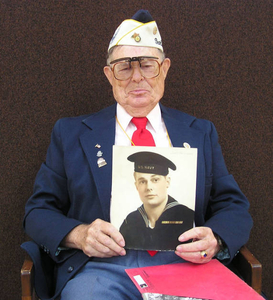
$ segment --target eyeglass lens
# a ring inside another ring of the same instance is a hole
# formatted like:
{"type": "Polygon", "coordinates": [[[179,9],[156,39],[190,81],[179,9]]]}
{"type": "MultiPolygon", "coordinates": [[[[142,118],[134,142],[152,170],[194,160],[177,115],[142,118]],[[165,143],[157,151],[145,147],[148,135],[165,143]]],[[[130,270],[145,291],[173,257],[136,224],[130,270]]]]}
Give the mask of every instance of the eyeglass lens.
{"type": "Polygon", "coordinates": [[[157,60],[153,59],[150,59],[144,58],[142,59],[134,60],[133,62],[129,61],[124,61],[118,62],[114,65],[113,70],[115,78],[119,80],[126,80],[130,78],[133,74],[133,70],[132,63],[135,64],[138,62],[142,76],[149,79],[155,77],[159,75],[160,66],[157,60]]]}

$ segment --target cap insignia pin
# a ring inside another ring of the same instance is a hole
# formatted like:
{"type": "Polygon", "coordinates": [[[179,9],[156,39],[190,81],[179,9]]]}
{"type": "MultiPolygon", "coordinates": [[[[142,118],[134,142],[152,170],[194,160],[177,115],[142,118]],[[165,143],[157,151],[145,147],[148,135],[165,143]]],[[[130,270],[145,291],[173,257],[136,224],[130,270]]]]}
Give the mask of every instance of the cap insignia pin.
{"type": "Polygon", "coordinates": [[[133,37],[136,42],[140,42],[141,40],[141,38],[139,34],[138,33],[134,33],[132,36],[132,39],[133,37]]]}
{"type": "Polygon", "coordinates": [[[101,148],[101,145],[97,144],[94,146],[97,148],[101,148]]]}

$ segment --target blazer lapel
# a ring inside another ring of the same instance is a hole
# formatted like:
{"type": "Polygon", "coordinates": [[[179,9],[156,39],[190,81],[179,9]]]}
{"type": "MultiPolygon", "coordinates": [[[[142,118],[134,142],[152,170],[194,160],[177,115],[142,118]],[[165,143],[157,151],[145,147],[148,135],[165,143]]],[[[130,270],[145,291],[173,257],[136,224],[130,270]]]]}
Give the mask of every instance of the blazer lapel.
{"type": "Polygon", "coordinates": [[[89,129],[80,138],[81,144],[90,166],[92,175],[94,179],[97,189],[99,198],[103,209],[105,220],[109,220],[110,211],[109,211],[111,195],[112,169],[112,148],[114,144],[115,136],[115,106],[112,106],[109,112],[105,111],[91,116],[83,121],[89,129]],[[104,159],[106,164],[100,166],[98,159],[104,159]]]}
{"type": "Polygon", "coordinates": [[[195,119],[195,117],[190,116],[179,111],[179,116],[169,109],[161,105],[162,115],[165,124],[170,138],[173,146],[176,147],[184,147],[184,143],[188,143],[191,148],[198,148],[202,147],[203,134],[197,130],[191,127],[191,125],[195,119]]]}

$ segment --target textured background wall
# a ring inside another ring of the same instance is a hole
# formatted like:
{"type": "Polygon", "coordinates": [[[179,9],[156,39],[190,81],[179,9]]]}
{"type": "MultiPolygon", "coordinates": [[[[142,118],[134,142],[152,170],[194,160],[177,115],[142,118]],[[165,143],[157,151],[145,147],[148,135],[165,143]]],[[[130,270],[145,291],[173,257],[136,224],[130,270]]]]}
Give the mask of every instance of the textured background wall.
{"type": "Polygon", "coordinates": [[[272,0],[258,0],[241,1],[165,0],[155,1],[141,0],[122,1],[84,0],[79,1],[29,0],[1,0],[1,103],[1,145],[0,254],[1,276],[1,299],[15,300],[20,298],[20,269],[24,255],[18,246],[26,239],[21,224],[24,212],[24,205],[32,190],[34,178],[45,156],[53,124],[61,117],[78,115],[96,111],[114,102],[109,85],[102,71],[105,61],[105,52],[114,30],[124,18],[130,18],[138,8],[147,8],[158,22],[167,55],[173,62],[167,81],[165,97],[162,101],[165,105],[177,108],[198,117],[209,119],[215,123],[228,167],[249,199],[254,226],[248,246],[263,264],[263,288],[267,295],[273,298],[272,275],[273,271],[272,250],[272,175],[271,171],[272,157],[272,83],[273,47],[272,0]]]}

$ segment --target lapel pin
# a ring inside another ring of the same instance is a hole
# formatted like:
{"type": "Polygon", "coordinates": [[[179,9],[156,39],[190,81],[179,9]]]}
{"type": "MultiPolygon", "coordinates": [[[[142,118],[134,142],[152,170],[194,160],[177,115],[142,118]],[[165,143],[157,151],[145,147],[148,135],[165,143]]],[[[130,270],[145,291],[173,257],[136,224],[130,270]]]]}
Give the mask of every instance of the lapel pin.
{"type": "Polygon", "coordinates": [[[97,148],[101,148],[101,145],[97,144],[94,146],[97,148]]]}
{"type": "Polygon", "coordinates": [[[104,158],[100,157],[97,161],[98,167],[100,168],[106,165],[107,165],[107,164],[104,158]]]}
{"type": "Polygon", "coordinates": [[[103,153],[102,151],[98,151],[97,153],[97,157],[102,157],[103,153]]]}
{"type": "Polygon", "coordinates": [[[187,148],[188,149],[192,147],[186,142],[183,143],[184,148],[187,148]]]}

